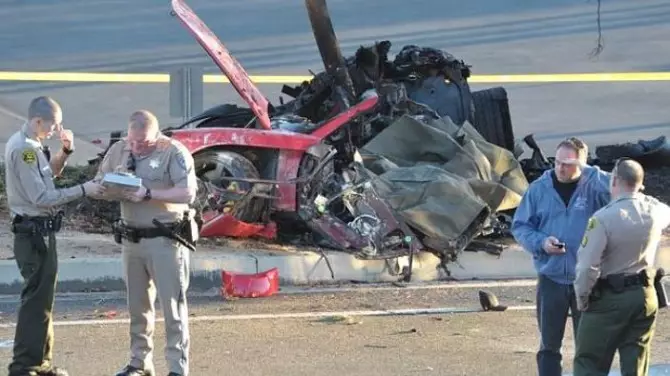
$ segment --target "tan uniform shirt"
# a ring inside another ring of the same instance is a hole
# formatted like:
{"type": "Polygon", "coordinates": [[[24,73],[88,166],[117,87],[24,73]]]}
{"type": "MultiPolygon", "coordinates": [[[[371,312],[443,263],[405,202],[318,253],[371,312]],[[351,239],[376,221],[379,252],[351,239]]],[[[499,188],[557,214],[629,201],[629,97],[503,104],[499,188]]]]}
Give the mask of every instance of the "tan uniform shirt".
{"type": "Polygon", "coordinates": [[[43,146],[31,131],[27,123],[22,126],[21,130],[13,134],[9,139],[5,148],[5,169],[7,198],[9,209],[12,215],[37,216],[42,216],[55,214],[55,206],[61,205],[83,196],[83,191],[80,185],[57,190],[54,183],[54,176],[49,162],[43,151],[43,146]]]}
{"type": "Polygon", "coordinates": [[[670,225],[670,207],[652,197],[639,193],[617,198],[596,212],[589,221],[577,256],[576,277],[574,284],[578,307],[583,310],[588,302],[588,298],[598,278],[603,278],[613,274],[621,274],[632,275],[640,272],[646,268],[654,266],[658,246],[661,239],[663,229],[670,225]]]}
{"type": "MultiPolygon", "coordinates": [[[[174,187],[192,187],[197,185],[193,159],[189,151],[180,142],[161,135],[153,152],[144,156],[135,156],[135,170],[134,175],[142,179],[142,184],[149,189],[168,189],[174,187]]],[[[163,223],[175,222],[181,220],[185,211],[189,210],[189,204],[170,203],[157,200],[137,202],[121,201],[121,217],[126,224],[133,227],[154,228],[152,222],[154,218],[163,223]]],[[[120,140],[110,147],[99,169],[98,179],[108,172],[132,172],[128,170],[131,151],[129,146],[124,140],[120,140]]]]}

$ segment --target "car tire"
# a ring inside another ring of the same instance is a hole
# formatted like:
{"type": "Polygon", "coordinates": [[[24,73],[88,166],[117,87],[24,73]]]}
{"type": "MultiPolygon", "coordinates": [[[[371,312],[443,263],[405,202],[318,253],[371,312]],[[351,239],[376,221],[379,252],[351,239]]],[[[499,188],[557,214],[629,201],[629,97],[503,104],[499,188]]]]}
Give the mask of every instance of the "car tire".
{"type": "Polygon", "coordinates": [[[474,128],[489,142],[514,152],[515,142],[510,113],[507,92],[502,86],[488,89],[472,92],[472,96],[474,108],[474,128]]]}
{"type": "MultiPolygon", "coordinates": [[[[260,179],[260,175],[257,169],[251,161],[240,154],[231,151],[221,150],[209,150],[195,155],[194,158],[196,173],[200,181],[204,170],[211,169],[212,165],[216,165],[214,169],[210,171],[204,172],[204,176],[215,186],[220,189],[225,190],[232,184],[237,184],[236,191],[241,192],[248,192],[253,188],[254,184],[248,182],[223,180],[219,177],[226,176],[237,178],[254,179],[260,179]]],[[[239,220],[248,223],[255,223],[261,220],[267,199],[259,197],[243,197],[240,202],[231,206],[229,213],[239,220]]],[[[219,211],[224,211],[225,205],[220,205],[219,211]]]]}

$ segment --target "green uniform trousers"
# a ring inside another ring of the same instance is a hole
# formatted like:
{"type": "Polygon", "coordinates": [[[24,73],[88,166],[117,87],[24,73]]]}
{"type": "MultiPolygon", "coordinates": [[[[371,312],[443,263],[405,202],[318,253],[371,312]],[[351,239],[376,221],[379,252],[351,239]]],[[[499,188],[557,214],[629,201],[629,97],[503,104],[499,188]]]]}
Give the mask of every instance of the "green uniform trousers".
{"type": "Polygon", "coordinates": [[[658,301],[654,287],[632,286],[618,294],[608,289],[603,289],[600,299],[591,301],[582,315],[576,339],[576,351],[574,361],[574,376],[608,376],[616,350],[619,352],[621,376],[647,376],[650,363],[650,354],[658,310],[658,301]]]}
{"type": "Polygon", "coordinates": [[[10,376],[23,374],[27,371],[38,371],[51,365],[53,345],[54,341],[52,315],[57,275],[57,258],[55,234],[52,232],[46,237],[24,233],[15,233],[14,248],[14,255],[24,282],[22,291],[14,342],[13,359],[8,368],[10,376]]]}

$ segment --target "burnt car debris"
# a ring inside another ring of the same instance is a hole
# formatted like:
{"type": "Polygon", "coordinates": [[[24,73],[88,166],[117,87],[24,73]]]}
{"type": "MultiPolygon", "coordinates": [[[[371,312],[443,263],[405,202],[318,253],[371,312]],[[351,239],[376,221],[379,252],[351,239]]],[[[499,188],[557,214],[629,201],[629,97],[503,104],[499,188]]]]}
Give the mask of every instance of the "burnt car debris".
{"type": "MultiPolygon", "coordinates": [[[[390,269],[408,281],[411,277],[412,254],[425,250],[438,256],[444,269],[465,250],[500,252],[502,248],[490,238],[507,235],[510,219],[530,181],[551,165],[551,159],[545,157],[530,135],[523,140],[533,153],[529,159],[517,160],[523,151],[514,137],[506,90],[498,87],[472,92],[468,83],[472,67],[443,50],[413,45],[402,46],[393,59],[389,58],[393,46],[391,41],[379,41],[359,48],[352,57],[343,57],[324,0],[305,0],[307,12],[325,69],[306,82],[294,87],[284,86],[281,92],[293,99],[273,105],[255,86],[244,69],[183,0],[172,0],[172,14],[183,24],[216,63],[249,107],[225,104],[211,108],[176,127],[161,130],[184,144],[193,154],[200,187],[196,205],[201,217],[200,237],[261,237],[321,246],[349,253],[366,260],[377,259],[392,260],[409,255],[410,267],[390,269]]],[[[108,147],[123,136],[123,132],[114,132],[108,147]]]]}
{"type": "MultiPolygon", "coordinates": [[[[186,27],[224,73],[250,107],[223,104],[210,109],[176,127],[163,129],[164,133],[184,143],[194,156],[200,187],[196,205],[202,220],[200,237],[261,237],[313,244],[353,254],[360,259],[395,259],[427,250],[440,257],[444,268],[464,250],[492,248],[481,237],[506,233],[507,211],[515,209],[528,183],[517,157],[506,92],[502,87],[472,92],[467,82],[471,66],[441,50],[407,44],[390,60],[391,41],[383,41],[360,47],[352,57],[343,58],[324,0],[306,0],[306,7],[325,70],[297,87],[285,86],[281,92],[293,98],[285,103],[271,104],[221,42],[182,0],[172,0],[173,15],[186,27]]],[[[411,264],[403,270],[390,268],[408,280],[411,275],[411,264]]],[[[114,133],[108,147],[124,134],[114,133]]]]}

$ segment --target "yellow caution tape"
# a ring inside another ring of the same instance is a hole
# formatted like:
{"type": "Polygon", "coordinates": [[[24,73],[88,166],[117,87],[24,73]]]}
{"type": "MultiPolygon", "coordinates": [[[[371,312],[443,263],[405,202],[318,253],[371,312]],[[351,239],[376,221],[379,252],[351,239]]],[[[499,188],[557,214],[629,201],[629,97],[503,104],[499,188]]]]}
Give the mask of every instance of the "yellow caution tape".
{"type": "MultiPolygon", "coordinates": [[[[670,81],[670,72],[631,72],[627,73],[570,73],[548,74],[521,74],[499,75],[474,75],[467,80],[471,83],[539,83],[544,82],[548,83],[571,82],[615,82],[638,81],[670,81]]],[[[109,73],[87,72],[28,72],[0,71],[0,81],[61,82],[98,82],[121,83],[169,83],[169,74],[163,73],[109,73]]],[[[252,81],[259,84],[297,84],[310,80],[313,76],[271,75],[250,75],[252,81]]],[[[230,83],[224,75],[208,75],[203,76],[204,83],[230,83]]]]}

